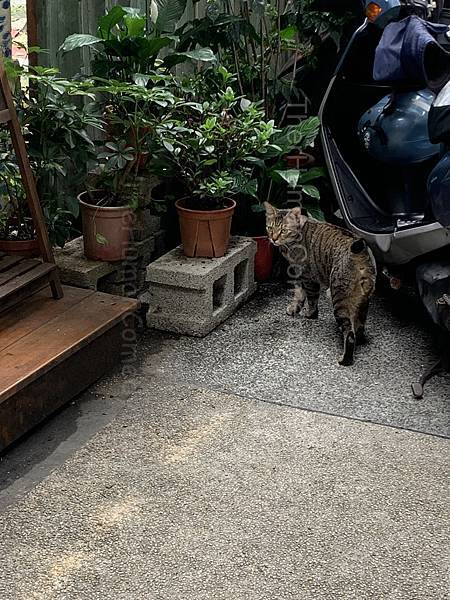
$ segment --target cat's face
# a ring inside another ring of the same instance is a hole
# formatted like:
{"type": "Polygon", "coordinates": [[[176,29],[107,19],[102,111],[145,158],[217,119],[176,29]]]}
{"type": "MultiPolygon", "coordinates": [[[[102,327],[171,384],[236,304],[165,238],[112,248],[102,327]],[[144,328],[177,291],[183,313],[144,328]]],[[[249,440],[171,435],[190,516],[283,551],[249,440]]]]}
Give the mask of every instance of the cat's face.
{"type": "Polygon", "coordinates": [[[302,215],[299,207],[289,210],[280,210],[265,202],[266,214],[266,227],[269,239],[275,246],[287,246],[295,242],[298,238],[301,229],[306,221],[306,217],[302,215]]]}

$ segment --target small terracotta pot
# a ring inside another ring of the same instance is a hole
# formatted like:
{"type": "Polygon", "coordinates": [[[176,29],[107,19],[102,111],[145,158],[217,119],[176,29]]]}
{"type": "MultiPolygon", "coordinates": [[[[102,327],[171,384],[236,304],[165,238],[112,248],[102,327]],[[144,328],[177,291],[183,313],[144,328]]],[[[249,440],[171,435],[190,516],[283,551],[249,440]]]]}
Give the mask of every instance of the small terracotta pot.
{"type": "Polygon", "coordinates": [[[84,251],[86,258],[100,261],[115,262],[125,260],[129,248],[130,236],[134,220],[134,213],[130,206],[120,207],[108,207],[98,206],[88,203],[88,195],[84,191],[78,198],[80,205],[83,225],[84,251]]]}
{"type": "Polygon", "coordinates": [[[176,205],[179,217],[181,237],[184,254],[189,257],[222,257],[226,253],[229,243],[232,217],[236,206],[236,201],[229,200],[230,206],[224,209],[210,211],[192,210],[185,208],[183,200],[177,200],[176,205]]]}
{"type": "Polygon", "coordinates": [[[285,160],[289,168],[298,169],[314,166],[315,162],[315,158],[310,154],[303,152],[299,152],[298,154],[294,155],[287,156],[285,160]]]}
{"type": "Polygon", "coordinates": [[[9,255],[20,256],[31,258],[40,256],[40,251],[39,244],[37,239],[33,239],[31,240],[0,240],[0,252],[4,252],[9,255]]]}
{"type": "Polygon", "coordinates": [[[255,280],[261,283],[268,281],[271,275],[273,266],[273,246],[267,236],[258,236],[253,238],[257,244],[257,250],[255,258],[255,280]]]}

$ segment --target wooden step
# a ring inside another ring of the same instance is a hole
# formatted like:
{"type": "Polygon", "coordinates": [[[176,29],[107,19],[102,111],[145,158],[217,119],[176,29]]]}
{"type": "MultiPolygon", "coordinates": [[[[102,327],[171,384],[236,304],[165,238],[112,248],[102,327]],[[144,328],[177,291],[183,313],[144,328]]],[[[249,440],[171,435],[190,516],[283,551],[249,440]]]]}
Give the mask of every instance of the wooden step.
{"type": "Polygon", "coordinates": [[[99,378],[119,360],[124,350],[124,330],[134,329],[133,314],[139,304],[136,300],[113,296],[83,289],[64,287],[64,298],[55,302],[48,288],[29,298],[20,305],[0,315],[0,452],[62,405],[76,396],[99,378]]]}
{"type": "Polygon", "coordinates": [[[12,306],[21,302],[26,298],[40,290],[48,285],[56,269],[55,263],[45,263],[38,259],[31,259],[15,256],[2,255],[0,258],[0,312],[6,311],[12,306]]]}

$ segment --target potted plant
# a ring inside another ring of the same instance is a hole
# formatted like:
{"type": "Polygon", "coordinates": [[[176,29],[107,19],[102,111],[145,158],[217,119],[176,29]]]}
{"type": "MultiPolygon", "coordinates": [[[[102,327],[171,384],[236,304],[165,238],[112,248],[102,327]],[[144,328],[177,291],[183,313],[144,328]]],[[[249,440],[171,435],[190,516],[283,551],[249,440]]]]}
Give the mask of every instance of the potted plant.
{"type": "Polygon", "coordinates": [[[97,168],[92,171],[88,187],[79,197],[83,226],[84,250],[87,258],[113,262],[123,260],[127,254],[136,211],[143,206],[145,195],[145,181],[141,178],[147,162],[142,159],[148,155],[154,135],[160,109],[174,103],[175,99],[170,91],[162,87],[147,88],[144,83],[140,85],[116,81],[99,80],[95,92],[105,97],[108,104],[111,108],[111,122],[114,127],[114,139],[106,140],[97,155],[97,168]]]}
{"type": "Polygon", "coordinates": [[[60,77],[56,69],[41,67],[22,68],[11,61],[6,61],[8,77],[18,83],[14,87],[14,97],[18,115],[23,131],[31,166],[35,176],[38,191],[51,242],[55,245],[63,246],[72,235],[74,223],[80,214],[77,197],[87,178],[89,164],[95,157],[95,146],[88,131],[102,128],[100,117],[95,111],[93,101],[95,97],[91,90],[92,84],[88,82],[70,81],[60,77]],[[88,100],[80,104],[79,99],[88,100]]]}
{"type": "Polygon", "coordinates": [[[147,75],[156,70],[168,72],[175,65],[188,61],[215,62],[215,56],[209,48],[196,48],[195,46],[184,52],[170,52],[169,48],[179,39],[172,34],[176,24],[184,14],[188,0],[153,0],[151,13],[146,14],[137,8],[114,6],[98,22],[97,35],[83,34],[73,34],[67,37],[59,49],[64,53],[83,48],[89,48],[93,51],[91,63],[92,74],[97,77],[122,81],[134,82],[136,76],[147,75]],[[160,57],[160,52],[165,49],[164,56],[160,57]]]}
{"type": "Polygon", "coordinates": [[[255,277],[258,282],[264,282],[270,279],[275,255],[275,250],[266,233],[266,226],[265,209],[261,200],[267,197],[272,204],[282,207],[299,204],[313,217],[323,220],[323,216],[319,205],[320,193],[315,183],[326,174],[322,168],[308,168],[309,164],[290,163],[288,159],[295,152],[303,154],[306,149],[312,148],[319,131],[319,120],[315,117],[311,117],[294,126],[289,126],[275,130],[271,140],[271,144],[265,148],[258,158],[254,160],[258,191],[257,200],[252,202],[247,212],[246,224],[244,232],[255,240],[257,247],[257,252],[255,258],[255,277]]]}
{"type": "Polygon", "coordinates": [[[184,253],[192,257],[222,257],[228,248],[231,224],[237,197],[241,195],[255,195],[257,191],[252,160],[269,145],[275,128],[272,121],[265,121],[260,107],[242,98],[236,97],[230,86],[210,100],[203,102],[188,99],[177,102],[170,114],[156,127],[160,148],[154,167],[160,176],[176,181],[181,197],[176,201],[184,253]]]}
{"type": "Polygon", "coordinates": [[[18,255],[28,257],[39,256],[39,247],[32,220],[28,212],[26,197],[22,184],[19,168],[12,151],[11,144],[6,135],[2,133],[0,159],[0,251],[12,255],[18,255]]]}

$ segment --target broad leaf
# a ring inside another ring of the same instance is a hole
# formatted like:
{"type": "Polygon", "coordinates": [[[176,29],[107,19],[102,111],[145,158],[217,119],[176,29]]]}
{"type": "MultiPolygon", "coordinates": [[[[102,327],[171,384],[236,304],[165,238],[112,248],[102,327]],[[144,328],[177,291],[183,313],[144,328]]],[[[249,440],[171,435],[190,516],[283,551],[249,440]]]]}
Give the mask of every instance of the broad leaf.
{"type": "Polygon", "coordinates": [[[290,25],[280,31],[280,39],[283,41],[294,41],[296,37],[297,31],[297,27],[294,25],[290,25]]]}
{"type": "Polygon", "coordinates": [[[320,193],[317,187],[312,185],[306,185],[302,186],[302,192],[303,192],[309,196],[316,199],[320,199],[320,193]]]}
{"type": "Polygon", "coordinates": [[[148,75],[138,73],[133,75],[133,80],[135,84],[143,88],[146,88],[149,81],[150,81],[151,77],[152,76],[148,75]]]}
{"type": "Polygon", "coordinates": [[[286,170],[275,170],[274,172],[282,178],[288,184],[291,189],[297,187],[300,175],[300,171],[297,169],[288,169],[286,170]]]}
{"type": "Polygon", "coordinates": [[[145,30],[146,24],[146,20],[145,16],[139,15],[130,15],[128,14],[124,16],[123,20],[127,29],[128,36],[133,38],[138,37],[143,35],[145,30]]]}
{"type": "Polygon", "coordinates": [[[171,54],[164,59],[164,65],[170,68],[187,60],[192,60],[202,62],[216,62],[216,56],[210,48],[200,48],[193,50],[184,52],[176,53],[171,54]]]}
{"type": "Polygon", "coordinates": [[[152,19],[155,23],[156,30],[160,32],[167,32],[174,31],[176,25],[183,15],[186,8],[187,0],[151,0],[151,11],[152,19]]]}
{"type": "Polygon", "coordinates": [[[109,243],[106,237],[99,233],[97,233],[95,237],[97,244],[105,246],[109,244],[109,243]]]}
{"type": "Polygon", "coordinates": [[[111,36],[112,29],[121,22],[126,13],[123,7],[117,5],[113,7],[110,11],[99,20],[98,28],[98,32],[102,39],[109,40],[111,36]]]}
{"type": "Polygon", "coordinates": [[[92,35],[86,34],[73,34],[68,36],[60,47],[60,51],[67,52],[72,51],[72,50],[94,45],[102,41],[102,39],[92,35]]]}
{"type": "Polygon", "coordinates": [[[305,184],[310,182],[316,179],[321,178],[326,176],[326,172],[323,168],[315,167],[301,173],[298,183],[301,184],[305,184]]]}

